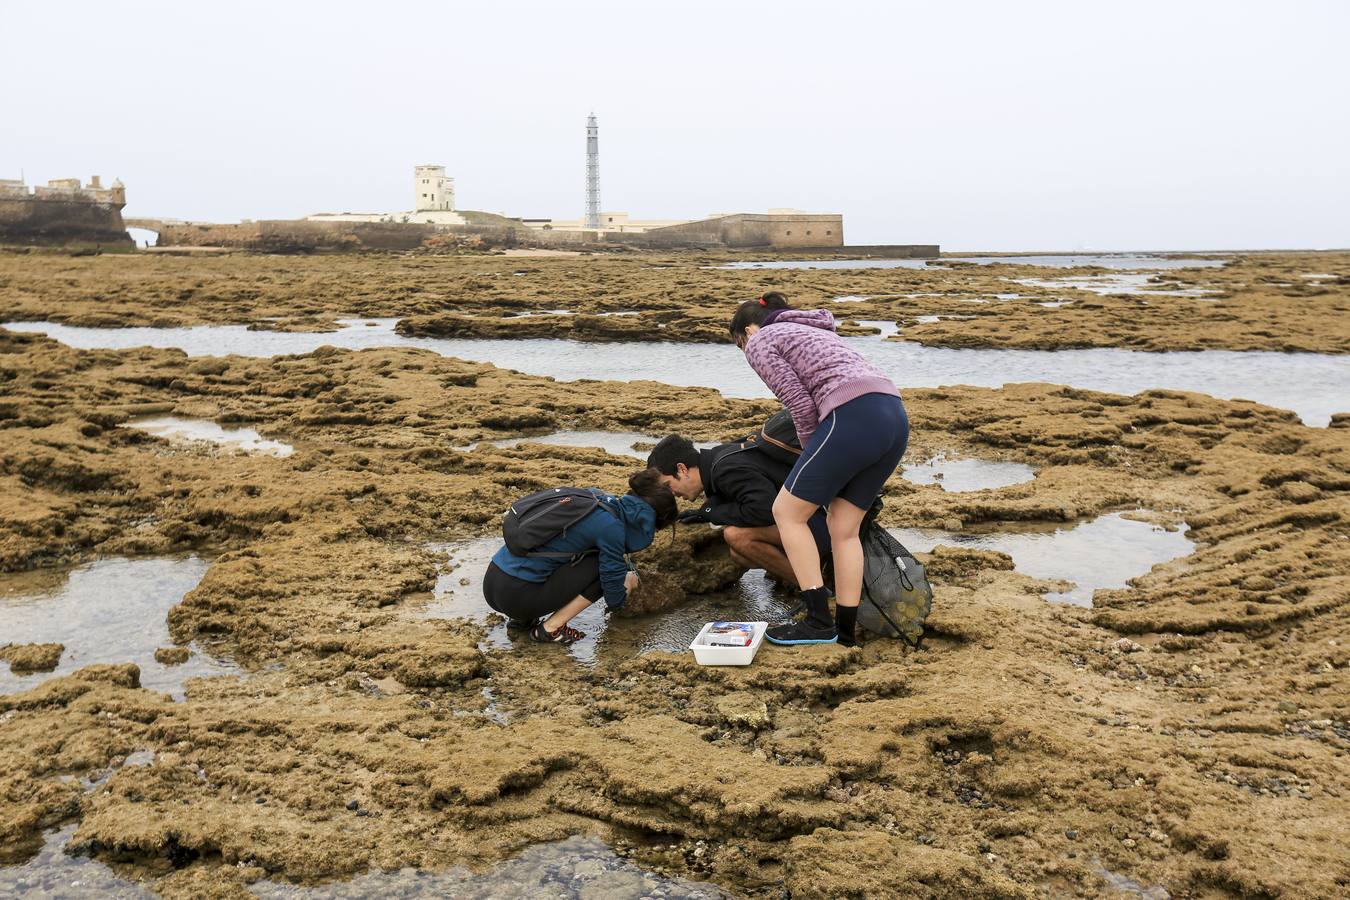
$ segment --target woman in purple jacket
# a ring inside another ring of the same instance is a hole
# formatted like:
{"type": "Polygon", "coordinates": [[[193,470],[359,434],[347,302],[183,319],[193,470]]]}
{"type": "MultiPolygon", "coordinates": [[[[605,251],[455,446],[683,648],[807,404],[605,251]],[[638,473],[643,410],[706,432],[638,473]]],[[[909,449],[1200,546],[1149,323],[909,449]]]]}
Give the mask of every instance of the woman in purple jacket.
{"type": "Polygon", "coordinates": [[[801,587],[806,615],[799,620],[770,627],[765,637],[777,644],[854,643],[857,608],[861,600],[864,560],[859,531],[865,514],[899,464],[907,444],[909,423],[896,385],[836,335],[833,315],[828,311],[790,309],[783,294],[772,292],[739,305],[729,328],[751,366],[792,415],[803,451],[774,504],[773,511],[786,554],[801,587]],[[807,522],[820,506],[826,508],[835,570],[835,618],[829,608],[830,591],[824,586],[819,553],[807,522]]]}

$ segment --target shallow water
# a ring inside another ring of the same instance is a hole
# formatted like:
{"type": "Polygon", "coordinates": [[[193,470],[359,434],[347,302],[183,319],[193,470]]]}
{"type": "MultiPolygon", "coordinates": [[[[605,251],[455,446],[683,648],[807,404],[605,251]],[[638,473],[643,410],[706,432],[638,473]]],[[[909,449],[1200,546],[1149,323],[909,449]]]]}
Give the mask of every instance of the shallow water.
{"type": "Polygon", "coordinates": [[[225,658],[194,644],[192,655],[183,664],[166,666],[153,659],[156,648],[175,646],[169,635],[166,617],[169,609],[200,582],[210,563],[194,556],[180,559],[153,558],[141,559],[114,558],[96,561],[64,571],[30,572],[0,576],[0,643],[64,643],[65,650],[55,671],[20,675],[12,673],[7,664],[0,663],[0,695],[26,690],[48,679],[96,663],[136,663],[140,668],[141,686],[183,699],[183,682],[190,677],[237,674],[242,670],[225,658]]]}
{"type": "Polygon", "coordinates": [[[154,894],[135,883],[119,877],[104,863],[91,859],[66,855],[62,850],[77,829],[77,825],[71,824],[47,834],[41,849],[35,857],[20,865],[0,866],[0,897],[31,898],[46,900],[85,898],[95,898],[111,900],[149,900],[154,894]]]}
{"type": "Polygon", "coordinates": [[[971,315],[935,315],[920,315],[915,317],[915,321],[919,323],[935,323],[944,320],[954,320],[963,321],[972,320],[978,317],[971,315]]]}
{"type": "Polygon", "coordinates": [[[1071,590],[1043,594],[1047,600],[1091,607],[1093,593],[1100,588],[1125,588],[1129,579],[1148,573],[1154,565],[1188,555],[1196,546],[1185,535],[1185,525],[1172,533],[1157,526],[1125,518],[1121,513],[1110,513],[1087,522],[1060,527],[1011,530],[1013,526],[1003,525],[1002,530],[956,533],[933,529],[891,529],[891,533],[912,552],[928,552],[938,545],[1000,551],[1012,557],[1016,571],[1034,578],[1071,581],[1075,585],[1071,590]]]}
{"type": "Polygon", "coordinates": [[[715,885],[651,874],[613,852],[604,842],[592,837],[573,836],[564,840],[532,846],[483,874],[474,874],[462,866],[435,872],[407,868],[391,872],[373,872],[347,881],[306,888],[261,881],[250,887],[255,896],[272,900],[295,898],[439,898],[448,897],[487,900],[491,898],[575,898],[579,900],[632,900],[655,897],[689,900],[730,896],[715,885]]]}
{"type": "Polygon", "coordinates": [[[856,320],[860,326],[877,328],[880,332],[879,336],[883,339],[899,333],[899,328],[898,323],[893,320],[861,320],[856,320]]]}
{"type": "Polygon", "coordinates": [[[285,457],[293,454],[294,448],[286,443],[262,438],[256,430],[249,428],[225,428],[209,420],[183,418],[169,416],[137,419],[124,423],[118,427],[135,429],[178,443],[204,442],[245,453],[285,457]]]}
{"type": "MultiPolygon", "coordinates": [[[[653,445],[663,437],[633,432],[626,432],[591,430],[566,430],[542,435],[517,437],[484,442],[494,447],[511,448],[527,443],[577,447],[596,447],[616,456],[629,456],[645,462],[653,445]],[[643,446],[647,449],[636,449],[643,446]]],[[[715,444],[704,442],[695,442],[695,446],[701,449],[711,447],[715,444]]],[[[454,448],[471,451],[482,443],[454,448]]]]}
{"type": "MultiPolygon", "coordinates": [[[[1107,348],[1050,351],[940,348],[872,336],[847,339],[902,388],[959,385],[998,387],[1007,383],[1046,382],[1128,395],[1151,389],[1192,391],[1226,399],[1240,398],[1295,411],[1308,425],[1325,426],[1333,413],[1350,409],[1350,357],[1320,354],[1216,350],[1156,353],[1107,348]]],[[[616,342],[597,345],[557,339],[449,339],[405,337],[394,332],[395,319],[346,321],[340,331],[325,333],[252,331],[243,326],[198,326],[187,328],[82,328],[42,322],[6,323],[2,326],[17,331],[44,333],[67,345],[87,349],[124,349],[141,346],[182,349],[192,356],[235,354],[256,357],[309,353],[323,344],[352,349],[402,346],[427,349],[446,356],[491,363],[530,374],[545,375],[564,381],[584,378],[627,381],[645,378],[676,385],[712,387],[731,397],[768,397],[771,393],[746,365],[743,355],[734,345],[651,342],[616,342]]]]}
{"type": "Polygon", "coordinates": [[[993,461],[975,458],[949,459],[942,453],[924,462],[904,465],[900,474],[905,480],[919,484],[938,484],[944,491],[963,492],[996,488],[1031,481],[1035,476],[1035,471],[1030,466],[1015,462],[993,461]]]}
{"type": "MultiPolygon", "coordinates": [[[[1049,255],[1039,256],[946,258],[941,261],[982,265],[1007,264],[1067,268],[1085,266],[1119,269],[1133,269],[1140,268],[1163,269],[1200,267],[1220,267],[1226,263],[1222,259],[1183,259],[1133,254],[1115,255],[1049,255]]],[[[857,268],[927,268],[930,261],[925,259],[827,259],[823,260],[773,260],[736,262],[712,268],[745,269],[832,269],[857,268]]]]}
{"type": "Polygon", "coordinates": [[[1159,295],[1204,298],[1221,292],[1216,290],[1197,288],[1166,289],[1161,285],[1152,281],[1153,273],[1118,273],[1110,275],[1089,275],[1069,277],[1010,279],[1018,284],[1055,289],[1069,288],[1092,292],[1104,295],[1138,293],[1159,295]]]}
{"type": "MultiPolygon", "coordinates": [[[[578,661],[589,666],[605,660],[620,661],[646,651],[684,652],[705,623],[717,620],[773,621],[785,618],[795,602],[788,593],[775,594],[761,571],[747,572],[731,590],[694,597],[678,607],[656,615],[632,618],[607,615],[603,602],[597,602],[569,623],[588,635],[584,638],[566,649],[578,661]]],[[[492,555],[502,545],[500,540],[489,538],[429,545],[428,549],[449,552],[451,562],[443,567],[434,590],[434,600],[425,607],[424,615],[441,618],[465,618],[482,624],[493,613],[482,596],[482,579],[492,555]]],[[[487,645],[503,649],[530,644],[528,636],[501,623],[488,628],[487,645]]],[[[641,573],[641,554],[634,559],[641,573]]]]}
{"type": "MultiPolygon", "coordinates": [[[[348,880],[308,888],[262,880],[249,887],[254,896],[276,900],[295,898],[487,898],[640,898],[661,897],[683,900],[728,897],[717,885],[654,875],[614,853],[604,842],[592,837],[572,836],[564,840],[531,846],[518,855],[478,875],[461,866],[437,872],[406,868],[389,872],[374,871],[348,880]]],[[[122,878],[103,862],[62,852],[78,828],[73,824],[49,832],[38,855],[21,865],[0,866],[0,897],[19,897],[46,900],[93,898],[112,900],[148,900],[156,895],[133,881],[122,878]]]]}
{"type": "Polygon", "coordinates": [[[1162,885],[1147,886],[1126,876],[1107,870],[1099,861],[1094,863],[1094,867],[1103,881],[1106,888],[1111,894],[1142,898],[1142,900],[1169,900],[1173,895],[1162,885]]]}

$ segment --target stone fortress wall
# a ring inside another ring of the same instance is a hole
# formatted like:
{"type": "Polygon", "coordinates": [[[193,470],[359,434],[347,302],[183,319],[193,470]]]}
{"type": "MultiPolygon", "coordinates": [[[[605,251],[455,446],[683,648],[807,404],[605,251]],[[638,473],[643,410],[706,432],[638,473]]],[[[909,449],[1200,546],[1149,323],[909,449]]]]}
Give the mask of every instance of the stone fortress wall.
{"type": "Polygon", "coordinates": [[[105,189],[99,176],[93,176],[87,186],[75,178],[51,180],[44,186],[29,187],[23,181],[11,179],[0,180],[0,244],[28,246],[96,246],[112,248],[130,248],[134,246],[120,213],[126,202],[124,186],[118,180],[105,189]]]}

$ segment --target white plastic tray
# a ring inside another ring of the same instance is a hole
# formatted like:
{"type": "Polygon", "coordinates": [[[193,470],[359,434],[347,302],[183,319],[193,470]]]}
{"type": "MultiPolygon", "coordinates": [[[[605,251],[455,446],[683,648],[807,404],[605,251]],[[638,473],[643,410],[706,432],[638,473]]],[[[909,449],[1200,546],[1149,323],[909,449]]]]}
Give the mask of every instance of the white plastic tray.
{"type": "Polygon", "coordinates": [[[688,648],[694,652],[697,662],[701,665],[750,665],[762,644],[767,627],[768,622],[751,622],[754,627],[752,641],[748,647],[725,647],[709,645],[704,642],[705,636],[714,623],[708,622],[701,630],[688,648]]]}

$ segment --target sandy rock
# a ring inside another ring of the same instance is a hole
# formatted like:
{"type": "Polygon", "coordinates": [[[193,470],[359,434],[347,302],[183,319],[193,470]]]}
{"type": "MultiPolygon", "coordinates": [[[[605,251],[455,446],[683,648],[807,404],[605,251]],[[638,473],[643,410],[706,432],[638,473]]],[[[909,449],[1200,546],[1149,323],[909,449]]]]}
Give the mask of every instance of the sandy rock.
{"type": "Polygon", "coordinates": [[[771,725],[771,718],[765,701],[752,693],[736,691],[717,698],[714,705],[720,717],[729,724],[744,725],[756,730],[771,725]]]}
{"type": "Polygon", "coordinates": [[[7,644],[0,647],[0,659],[9,663],[12,672],[17,674],[52,671],[58,664],[65,647],[60,643],[31,644],[7,644]]]}
{"type": "Polygon", "coordinates": [[[186,662],[191,655],[191,650],[187,647],[164,647],[156,649],[154,657],[157,661],[164,665],[177,665],[186,662]]]}

